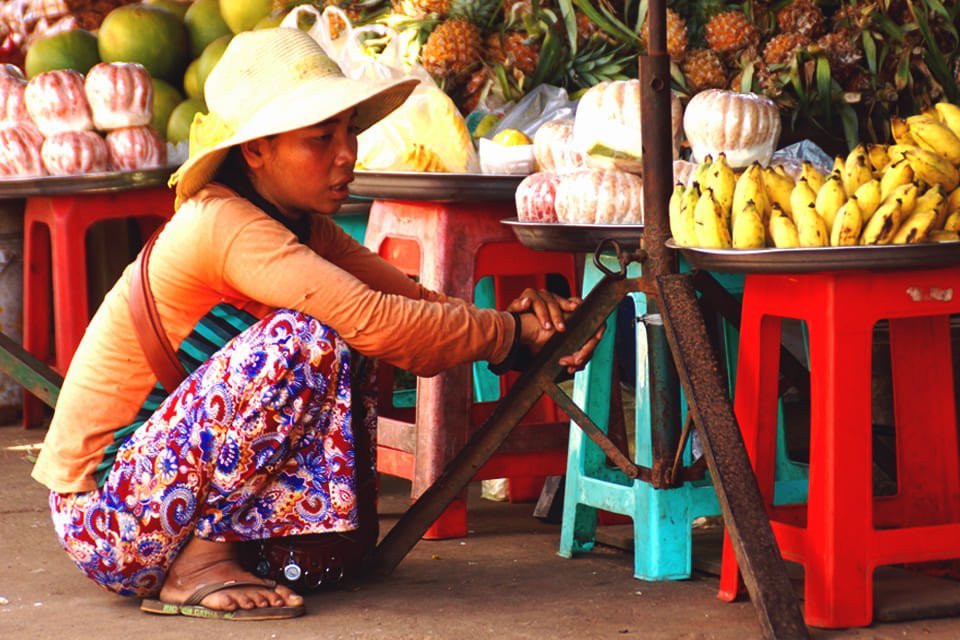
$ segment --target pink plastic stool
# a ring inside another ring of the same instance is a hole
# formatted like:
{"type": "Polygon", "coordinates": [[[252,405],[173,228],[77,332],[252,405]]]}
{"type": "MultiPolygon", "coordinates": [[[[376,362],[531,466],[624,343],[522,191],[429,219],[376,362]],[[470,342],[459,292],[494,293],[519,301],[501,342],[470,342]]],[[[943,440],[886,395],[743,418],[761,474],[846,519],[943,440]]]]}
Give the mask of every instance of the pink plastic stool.
{"type": "MultiPolygon", "coordinates": [[[[98,222],[113,219],[137,219],[144,239],[174,213],[174,192],[164,186],[105,193],[53,196],[34,196],[27,199],[24,229],[24,300],[23,343],[25,350],[61,373],[65,372],[89,322],[86,235],[91,226],[98,222]],[[51,316],[52,322],[53,346],[51,351],[51,316]]],[[[33,396],[24,394],[24,426],[29,427],[34,422],[39,406],[33,396]]]]}
{"type": "MultiPolygon", "coordinates": [[[[375,201],[371,207],[365,245],[411,276],[418,276],[425,287],[471,301],[477,280],[493,275],[496,305],[502,309],[527,286],[545,287],[547,274],[559,274],[566,279],[571,291],[576,291],[575,263],[573,254],[535,251],[524,247],[500,220],[517,215],[511,202],[450,203],[375,201]]],[[[471,400],[471,367],[467,363],[430,378],[418,378],[416,408],[405,409],[393,407],[392,369],[383,366],[379,374],[380,408],[378,447],[378,469],[384,473],[412,480],[412,498],[416,498],[438,478],[448,462],[462,448],[471,432],[491,413],[496,403],[478,403],[471,400]]],[[[475,479],[510,478],[511,499],[536,497],[546,475],[562,475],[566,469],[567,417],[548,399],[541,399],[498,452],[477,472],[475,479]]],[[[426,540],[467,536],[465,499],[455,501],[425,534],[426,540]]],[[[509,374],[500,379],[502,393],[516,376],[509,374]]]]}
{"type": "MultiPolygon", "coordinates": [[[[869,626],[873,617],[873,570],[880,565],[960,558],[960,477],[949,316],[960,312],[960,266],[925,270],[886,272],[851,271],[780,275],[746,275],[734,409],[784,558],[801,563],[805,570],[804,596],[806,623],[821,627],[869,626]],[[776,437],[780,331],[782,318],[802,319],[808,326],[811,376],[809,505],[772,506],[776,437]],[[872,483],[872,344],[874,325],[882,319],[888,319],[892,365],[897,495],[875,498],[872,483]]],[[[737,564],[728,539],[724,549],[720,598],[733,600],[739,589],[737,564]]]]}

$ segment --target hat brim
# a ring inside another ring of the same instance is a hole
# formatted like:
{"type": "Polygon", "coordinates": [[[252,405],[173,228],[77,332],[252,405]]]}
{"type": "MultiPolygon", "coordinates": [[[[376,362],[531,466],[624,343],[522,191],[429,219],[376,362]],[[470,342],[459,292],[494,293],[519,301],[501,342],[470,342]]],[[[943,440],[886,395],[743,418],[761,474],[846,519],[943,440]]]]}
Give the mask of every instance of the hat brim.
{"type": "Polygon", "coordinates": [[[386,82],[367,82],[344,77],[306,79],[292,90],[270,100],[229,137],[188,159],[171,178],[171,187],[175,184],[178,205],[196,193],[212,180],[231,147],[254,139],[295,130],[322,122],[351,108],[357,108],[357,128],[362,132],[397,109],[410,95],[419,81],[413,78],[386,82]]]}

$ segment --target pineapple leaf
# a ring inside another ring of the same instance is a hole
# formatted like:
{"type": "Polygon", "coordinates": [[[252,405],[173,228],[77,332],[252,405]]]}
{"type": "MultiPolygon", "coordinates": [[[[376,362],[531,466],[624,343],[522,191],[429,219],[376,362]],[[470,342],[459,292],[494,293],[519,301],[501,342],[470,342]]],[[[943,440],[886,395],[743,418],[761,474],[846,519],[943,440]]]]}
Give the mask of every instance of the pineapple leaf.
{"type": "Polygon", "coordinates": [[[868,68],[872,76],[877,76],[877,57],[876,44],[872,34],[868,31],[863,31],[861,38],[868,68]]]}
{"type": "Polygon", "coordinates": [[[823,55],[818,55],[816,62],[816,85],[822,113],[826,120],[830,120],[831,106],[831,82],[832,78],[829,60],[823,55]]]}
{"type": "Polygon", "coordinates": [[[939,46],[934,37],[925,11],[917,10],[912,0],[908,0],[908,6],[910,6],[917,21],[918,28],[925,44],[923,55],[933,75],[939,83],[943,85],[948,97],[952,102],[956,102],[959,96],[956,83],[952,78],[948,65],[941,52],[939,46]]]}
{"type": "Polygon", "coordinates": [[[740,92],[747,93],[751,92],[752,88],[755,69],[755,64],[753,60],[750,60],[743,66],[739,90],[740,92]]]}
{"type": "Polygon", "coordinates": [[[860,139],[859,132],[859,124],[856,112],[850,105],[844,104],[839,107],[839,113],[848,149],[852,150],[858,143],[860,139]]]}
{"type": "Polygon", "coordinates": [[[573,0],[558,0],[559,9],[565,25],[571,54],[576,54],[578,46],[578,32],[576,18],[573,5],[573,0]]]}
{"type": "Polygon", "coordinates": [[[638,7],[637,17],[636,18],[634,31],[639,33],[649,10],[648,5],[648,0],[640,0],[638,7]]]}
{"type": "Polygon", "coordinates": [[[902,28],[881,12],[875,11],[872,16],[873,20],[882,31],[894,39],[898,42],[903,43],[905,40],[905,36],[902,28]]]}
{"type": "Polygon", "coordinates": [[[897,91],[901,91],[909,85],[911,80],[910,67],[910,50],[905,50],[902,55],[896,70],[894,78],[894,83],[897,91]]]}
{"type": "Polygon", "coordinates": [[[548,79],[555,82],[555,76],[557,76],[561,70],[556,63],[561,59],[562,41],[551,31],[547,32],[541,45],[540,54],[540,58],[537,66],[527,88],[532,89],[548,79]]]}
{"type": "Polygon", "coordinates": [[[619,42],[635,46],[639,44],[639,36],[614,16],[601,4],[599,10],[588,0],[573,0],[574,4],[595,24],[602,30],[615,38],[619,42]]]}

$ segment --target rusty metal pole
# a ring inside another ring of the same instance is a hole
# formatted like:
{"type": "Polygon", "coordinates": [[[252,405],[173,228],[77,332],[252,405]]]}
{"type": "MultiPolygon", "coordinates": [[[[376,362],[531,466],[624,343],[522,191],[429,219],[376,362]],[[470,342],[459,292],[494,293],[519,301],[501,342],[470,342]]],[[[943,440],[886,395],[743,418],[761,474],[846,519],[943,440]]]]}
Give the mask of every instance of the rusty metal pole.
{"type": "MultiPolygon", "coordinates": [[[[673,182],[670,59],[666,49],[666,0],[650,0],[648,11],[649,37],[647,54],[639,57],[639,68],[643,158],[644,247],[648,257],[643,267],[644,275],[653,278],[678,271],[675,253],[664,245],[669,233],[667,206],[673,182]]],[[[654,298],[648,296],[647,306],[648,314],[647,332],[649,344],[652,468],[653,487],[670,486],[669,477],[680,436],[679,381],[654,298]]]]}

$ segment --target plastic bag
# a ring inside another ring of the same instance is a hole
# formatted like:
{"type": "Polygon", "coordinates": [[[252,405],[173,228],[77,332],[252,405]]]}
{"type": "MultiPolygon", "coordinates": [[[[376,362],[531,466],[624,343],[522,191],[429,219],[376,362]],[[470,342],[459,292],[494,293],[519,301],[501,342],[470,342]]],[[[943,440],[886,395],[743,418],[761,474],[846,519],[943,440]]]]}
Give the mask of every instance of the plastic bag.
{"type": "Polygon", "coordinates": [[[347,77],[377,81],[414,77],[422,81],[403,105],[359,136],[357,168],[365,170],[394,171],[479,172],[479,161],[465,122],[451,99],[439,89],[429,75],[410,54],[414,29],[400,34],[384,25],[369,25],[353,28],[345,13],[335,7],[326,7],[322,14],[312,5],[299,5],[284,19],[282,26],[296,27],[298,16],[302,14],[313,15],[317,20],[308,32],[340,67],[347,77]],[[362,46],[366,37],[375,37],[386,43],[380,54],[370,55],[362,46]],[[331,29],[331,15],[338,15],[346,26],[335,38],[331,29]]]}
{"type": "Polygon", "coordinates": [[[491,138],[497,133],[506,129],[517,129],[532,139],[536,131],[542,124],[556,119],[567,118],[574,118],[577,105],[576,101],[570,101],[565,89],[551,85],[541,84],[521,98],[486,135],[491,138]]]}

